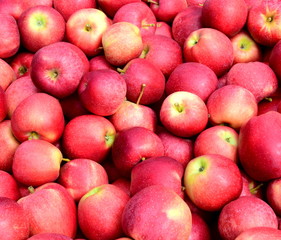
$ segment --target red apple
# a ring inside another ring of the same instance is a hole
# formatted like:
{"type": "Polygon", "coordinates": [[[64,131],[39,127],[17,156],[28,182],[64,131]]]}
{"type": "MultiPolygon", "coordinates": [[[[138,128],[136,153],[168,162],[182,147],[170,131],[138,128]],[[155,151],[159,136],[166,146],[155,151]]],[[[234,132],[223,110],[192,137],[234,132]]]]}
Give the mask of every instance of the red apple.
{"type": "Polygon", "coordinates": [[[281,178],[270,180],[266,188],[266,199],[268,203],[272,208],[276,214],[276,215],[280,216],[281,214],[281,205],[279,200],[281,195],[280,187],[281,183],[281,178]]]}
{"type": "Polygon", "coordinates": [[[102,69],[110,69],[115,70],[115,69],[106,59],[104,55],[97,55],[99,56],[95,56],[90,59],[89,62],[90,68],[89,66],[89,71],[92,71],[102,69]]]}
{"type": "Polygon", "coordinates": [[[9,198],[16,201],[20,198],[20,193],[18,184],[15,179],[14,176],[5,171],[1,170],[0,171],[0,183],[1,181],[0,190],[0,197],[2,197],[9,198]]]}
{"type": "Polygon", "coordinates": [[[206,126],[208,122],[208,111],[206,106],[204,102],[200,97],[195,94],[189,92],[183,91],[179,91],[173,93],[166,97],[162,104],[160,112],[160,120],[166,129],[175,135],[181,137],[190,137],[195,135],[201,132],[206,126]]]}
{"type": "Polygon", "coordinates": [[[191,233],[188,239],[189,240],[211,240],[211,233],[210,228],[209,226],[201,216],[195,213],[192,213],[192,226],[191,233]]]}
{"type": "Polygon", "coordinates": [[[281,41],[278,41],[275,45],[270,52],[269,59],[268,58],[269,65],[273,70],[278,78],[279,79],[281,79],[281,74],[279,61],[281,54],[281,41]]]}
{"type": "Polygon", "coordinates": [[[239,234],[235,239],[236,240],[258,240],[273,239],[277,239],[281,238],[281,232],[280,230],[269,227],[255,227],[248,229],[239,234]]]}
{"type": "Polygon", "coordinates": [[[173,38],[172,34],[172,30],[171,26],[167,23],[163,21],[158,21],[156,24],[155,36],[156,35],[161,35],[171,38],[173,38]]]}
{"type": "Polygon", "coordinates": [[[56,240],[71,240],[73,239],[65,235],[56,233],[41,233],[39,234],[33,235],[33,236],[27,239],[28,240],[51,240],[49,239],[56,240]]]}
{"type": "Polygon", "coordinates": [[[6,98],[6,94],[2,88],[1,86],[0,88],[0,122],[1,122],[6,118],[8,111],[7,103],[6,98]]]}
{"type": "Polygon", "coordinates": [[[124,177],[120,177],[118,178],[112,182],[112,185],[116,186],[120,188],[130,196],[130,187],[131,183],[130,179],[124,177]]]}
{"type": "Polygon", "coordinates": [[[7,62],[0,58],[0,87],[5,91],[10,84],[15,80],[16,80],[16,75],[13,69],[7,62]]]}
{"type": "Polygon", "coordinates": [[[241,196],[253,196],[257,197],[261,199],[264,199],[265,185],[263,182],[259,182],[254,180],[247,174],[241,169],[240,170],[242,176],[243,184],[243,186],[242,191],[240,195],[241,196]]]}
{"type": "Polygon", "coordinates": [[[29,52],[24,52],[22,51],[15,55],[15,56],[10,63],[10,65],[14,71],[16,75],[17,79],[18,78],[25,76],[29,76],[30,75],[31,65],[32,59],[34,54],[29,52]]]}
{"type": "Polygon", "coordinates": [[[281,101],[281,96],[270,96],[262,100],[258,103],[258,115],[260,115],[269,111],[278,111],[278,108],[281,101]]]}

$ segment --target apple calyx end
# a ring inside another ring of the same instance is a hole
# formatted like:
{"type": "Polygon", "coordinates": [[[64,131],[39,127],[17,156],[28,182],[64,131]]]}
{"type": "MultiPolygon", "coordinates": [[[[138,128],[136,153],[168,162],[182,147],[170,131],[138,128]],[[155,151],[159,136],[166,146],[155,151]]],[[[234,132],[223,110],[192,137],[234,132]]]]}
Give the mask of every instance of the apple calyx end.
{"type": "Polygon", "coordinates": [[[85,31],[90,32],[92,30],[92,26],[90,24],[86,24],[84,28],[85,31]]]}
{"type": "Polygon", "coordinates": [[[180,113],[181,113],[185,110],[184,109],[183,105],[182,105],[178,103],[174,103],[174,106],[176,110],[180,113]]]}
{"type": "Polygon", "coordinates": [[[39,139],[39,134],[37,132],[33,131],[29,134],[28,139],[28,140],[39,139]]]}
{"type": "Polygon", "coordinates": [[[18,70],[19,75],[21,76],[25,74],[28,70],[28,68],[24,66],[20,66],[18,70]]]}
{"type": "Polygon", "coordinates": [[[107,146],[110,147],[112,146],[115,140],[115,134],[111,134],[107,133],[105,136],[105,141],[107,146]]]}

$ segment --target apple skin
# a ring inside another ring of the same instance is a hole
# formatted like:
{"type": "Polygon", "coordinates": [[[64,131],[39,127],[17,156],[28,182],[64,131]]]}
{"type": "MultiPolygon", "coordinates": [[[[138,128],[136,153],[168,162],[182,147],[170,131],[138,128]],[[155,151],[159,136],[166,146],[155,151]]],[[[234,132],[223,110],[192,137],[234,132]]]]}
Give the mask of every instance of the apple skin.
{"type": "Polygon", "coordinates": [[[80,116],[74,118],[66,124],[63,136],[62,137],[62,146],[63,152],[69,159],[82,158],[91,159],[97,162],[102,162],[106,158],[109,153],[111,148],[114,141],[116,132],[114,127],[109,120],[104,117],[95,115],[88,114],[80,116]]]}
{"type": "Polygon", "coordinates": [[[130,198],[127,193],[120,188],[111,184],[104,184],[92,189],[85,194],[80,200],[78,204],[78,222],[82,232],[89,240],[94,239],[99,239],[104,240],[111,239],[115,239],[123,235],[123,231],[121,223],[122,215],[124,209],[127,203],[130,198]]]}
{"type": "Polygon", "coordinates": [[[143,43],[140,29],[135,25],[131,23],[127,22],[117,22],[108,27],[106,31],[102,34],[102,45],[104,52],[105,57],[107,61],[111,64],[115,66],[123,66],[131,60],[139,56],[143,49],[143,43]]]}
{"type": "Polygon", "coordinates": [[[270,96],[277,90],[278,86],[278,80],[274,72],[267,64],[262,62],[256,61],[257,62],[239,63],[233,65],[227,74],[226,84],[229,85],[229,84],[242,86],[252,92],[255,97],[257,102],[258,102],[265,98],[270,96]]]}
{"type": "Polygon", "coordinates": [[[133,127],[143,127],[155,132],[157,121],[157,116],[154,110],[148,106],[143,105],[134,103],[126,100],[120,106],[115,113],[110,116],[109,115],[109,119],[114,126],[117,132],[133,127]]]}
{"type": "Polygon", "coordinates": [[[190,34],[186,39],[183,46],[183,53],[185,62],[198,62],[206,65],[214,71],[218,77],[219,77],[226,73],[231,67],[233,63],[234,57],[233,49],[232,44],[229,38],[223,33],[215,29],[209,28],[201,28],[190,33],[190,34]]]}
{"type": "Polygon", "coordinates": [[[179,43],[181,47],[183,47],[185,40],[189,35],[190,33],[203,27],[202,20],[201,22],[202,11],[202,7],[198,5],[193,5],[195,6],[189,6],[185,9],[179,12],[175,17],[172,24],[172,35],[175,40],[179,43]]]}
{"type": "Polygon", "coordinates": [[[18,25],[14,17],[8,14],[2,13],[0,13],[0,19],[1,25],[0,30],[1,34],[0,43],[1,47],[0,52],[0,58],[5,59],[3,58],[8,58],[13,56],[18,52],[20,45],[20,34],[18,25]]]}
{"type": "Polygon", "coordinates": [[[132,196],[143,189],[149,186],[156,185],[162,185],[172,190],[177,193],[181,197],[183,197],[183,194],[181,181],[184,173],[184,169],[182,165],[176,160],[172,158],[164,156],[159,157],[152,157],[140,163],[133,167],[131,174],[130,196],[132,196]]]}
{"type": "Polygon", "coordinates": [[[188,239],[189,240],[211,240],[211,233],[210,229],[208,225],[203,218],[199,215],[195,213],[192,213],[192,226],[191,233],[188,239]]]}
{"type": "Polygon", "coordinates": [[[265,199],[265,186],[266,186],[263,182],[259,182],[254,180],[247,174],[241,168],[240,170],[243,182],[243,186],[242,191],[240,195],[240,197],[243,196],[254,196],[259,198],[263,200],[265,199]]]}
{"type": "Polygon", "coordinates": [[[226,240],[235,239],[240,234],[244,231],[254,227],[269,227],[273,229],[278,229],[278,223],[277,216],[269,205],[264,201],[260,199],[253,196],[243,196],[225,205],[219,214],[218,223],[218,229],[220,234],[222,238],[226,240]]]}
{"type": "Polygon", "coordinates": [[[164,148],[161,139],[153,132],[143,127],[133,127],[128,129],[118,132],[116,138],[112,147],[112,159],[114,164],[121,174],[121,175],[126,177],[130,176],[132,168],[140,162],[152,157],[158,157],[164,155],[164,148]]]}
{"type": "Polygon", "coordinates": [[[281,178],[277,178],[279,179],[274,179],[268,182],[268,184],[266,188],[266,198],[267,202],[272,208],[276,214],[276,215],[280,216],[281,214],[281,205],[279,200],[281,195],[280,188],[281,182],[281,178]]]}
{"type": "Polygon", "coordinates": [[[26,217],[25,213],[23,209],[16,201],[9,198],[4,197],[0,197],[0,230],[3,233],[5,233],[5,239],[8,240],[26,240],[29,236],[29,223],[26,217]]]}
{"type": "Polygon", "coordinates": [[[173,38],[172,34],[172,30],[171,26],[167,23],[163,21],[157,21],[156,26],[155,35],[161,35],[171,38],[173,38]]]}
{"type": "Polygon", "coordinates": [[[97,55],[100,52],[100,48],[102,44],[102,35],[111,24],[112,20],[107,17],[105,13],[98,9],[94,8],[84,8],[76,11],[69,17],[66,23],[66,37],[68,41],[78,47],[89,57],[97,55]]]}
{"type": "Polygon", "coordinates": [[[13,69],[7,62],[0,58],[0,77],[1,75],[0,87],[5,91],[10,84],[15,80],[16,80],[16,75],[13,69]]]}
{"type": "Polygon", "coordinates": [[[17,201],[24,210],[25,216],[28,220],[30,225],[30,237],[37,234],[45,232],[62,234],[72,238],[75,236],[77,227],[77,208],[73,199],[64,187],[56,183],[46,183],[35,189],[33,193],[21,198],[17,201]]]}
{"type": "Polygon", "coordinates": [[[97,55],[99,56],[95,56],[91,58],[90,57],[89,63],[90,67],[89,65],[89,71],[91,71],[103,69],[108,69],[115,70],[115,69],[106,59],[104,55],[97,55]]]}
{"type": "Polygon", "coordinates": [[[51,240],[49,239],[56,240],[73,240],[73,238],[71,238],[62,234],[54,233],[41,233],[39,234],[33,235],[33,236],[27,239],[28,240],[51,240]]]}
{"type": "Polygon", "coordinates": [[[135,58],[127,63],[121,72],[121,74],[125,81],[127,86],[127,91],[126,96],[127,100],[131,101],[136,103],[142,90],[142,85],[145,84],[145,88],[142,96],[139,102],[140,104],[147,105],[152,104],[156,102],[161,98],[164,93],[165,87],[165,77],[161,70],[147,59],[135,58]]]}
{"type": "Polygon", "coordinates": [[[280,9],[281,3],[278,1],[261,1],[260,4],[253,6],[249,9],[248,18],[246,26],[253,39],[258,43],[265,46],[273,47],[281,38],[280,30],[281,20],[280,15],[281,11],[280,9]]]}
{"type": "Polygon", "coordinates": [[[123,211],[122,222],[123,229],[126,235],[135,239],[187,239],[190,235],[192,222],[190,209],[181,197],[172,190],[160,185],[153,185],[143,189],[130,198],[123,211]]]}
{"type": "Polygon", "coordinates": [[[281,73],[280,66],[281,68],[279,61],[281,54],[281,41],[278,41],[274,46],[271,51],[268,59],[269,65],[273,70],[278,78],[279,79],[281,79],[281,73]]]}
{"type": "Polygon", "coordinates": [[[281,177],[280,160],[280,143],[281,139],[278,133],[281,125],[281,114],[275,111],[270,111],[266,113],[252,118],[241,128],[239,133],[238,148],[239,159],[243,168],[248,175],[255,180],[262,182],[281,177]],[[259,140],[260,138],[264,139],[261,143],[259,140]]]}
{"type": "Polygon", "coordinates": [[[275,96],[269,96],[269,97],[262,100],[258,103],[258,115],[264,114],[265,113],[269,111],[278,111],[278,108],[281,101],[281,96],[277,96],[279,95],[275,96]]]}
{"type": "Polygon", "coordinates": [[[7,172],[2,170],[0,170],[0,179],[1,183],[0,190],[0,197],[10,198],[11,199],[15,201],[16,201],[20,198],[20,194],[19,187],[14,177],[14,176],[7,172]]]}
{"type": "Polygon", "coordinates": [[[255,96],[247,89],[241,86],[237,85],[226,85],[214,91],[209,97],[206,105],[208,109],[209,115],[209,119],[210,123],[214,125],[225,124],[237,130],[241,129],[241,126],[253,117],[257,115],[258,107],[255,96]]]}
{"type": "Polygon", "coordinates": [[[52,7],[39,5],[40,6],[35,6],[28,9],[24,11],[21,15],[18,20],[18,26],[20,33],[21,43],[25,48],[31,52],[36,52],[41,48],[50,44],[63,40],[65,32],[65,23],[64,19],[60,13],[52,7]]]}
{"type": "Polygon", "coordinates": [[[243,28],[246,23],[248,14],[248,7],[244,0],[229,1],[225,2],[222,0],[206,0],[202,8],[202,22],[204,26],[216,29],[220,31],[230,37],[234,36],[236,34],[243,28]]]}
{"type": "Polygon", "coordinates": [[[226,126],[216,125],[218,126],[213,126],[206,129],[201,132],[196,138],[194,142],[194,156],[197,157],[208,154],[218,154],[228,158],[232,160],[236,163],[238,163],[238,134],[233,128],[226,126]]]}
{"type": "Polygon", "coordinates": [[[1,122],[6,118],[8,111],[7,103],[6,98],[6,94],[2,88],[1,86],[0,88],[0,122],[1,122]]]}
{"type": "Polygon", "coordinates": [[[52,144],[46,141],[38,139],[33,139],[31,140],[25,141],[19,145],[15,152],[13,159],[12,169],[14,177],[21,183],[30,186],[39,186],[46,183],[54,181],[58,178],[60,171],[60,165],[62,161],[62,154],[60,150],[52,144]]]}
{"type": "Polygon", "coordinates": [[[162,104],[160,111],[160,120],[164,127],[173,134],[179,137],[190,137],[195,135],[201,132],[207,126],[208,120],[208,111],[205,103],[200,97],[195,94],[189,92],[183,91],[179,91],[171,94],[166,97],[162,104]]]}
{"type": "Polygon", "coordinates": [[[131,183],[130,179],[124,177],[120,177],[118,178],[111,183],[111,184],[120,188],[130,196],[130,187],[131,183]]]}
{"type": "Polygon", "coordinates": [[[108,177],[106,172],[104,168],[98,163],[89,159],[73,159],[63,165],[60,169],[60,173],[57,182],[66,188],[66,189],[76,202],[78,202],[84,194],[85,194],[93,188],[108,183],[108,177]]]}
{"type": "Polygon", "coordinates": [[[232,160],[221,155],[215,154],[205,154],[207,155],[202,155],[191,160],[187,165],[184,175],[184,182],[185,190],[187,194],[194,204],[201,209],[208,211],[217,211],[222,209],[225,205],[233,200],[238,198],[242,190],[242,179],[240,171],[237,165],[232,160]],[[207,187],[212,181],[212,187],[207,187]]]}
{"type": "Polygon", "coordinates": [[[34,54],[29,52],[22,51],[18,53],[14,56],[14,57],[10,63],[10,65],[14,71],[16,75],[16,78],[18,78],[31,75],[30,74],[30,71],[32,59],[34,54]]]}
{"type": "Polygon", "coordinates": [[[186,62],[188,63],[183,63],[177,66],[171,74],[168,79],[166,83],[165,90],[166,94],[169,95],[174,92],[181,91],[185,91],[193,93],[197,95],[205,102],[206,102],[211,93],[217,88],[218,83],[218,79],[215,73],[207,66],[200,63],[194,62],[186,62]]]}
{"type": "Polygon", "coordinates": [[[34,93],[34,94],[26,98],[19,104],[15,110],[12,115],[11,120],[12,131],[15,137],[21,142],[25,141],[32,138],[45,140],[53,143],[59,140],[63,133],[65,123],[62,109],[60,104],[58,100],[50,95],[43,93],[34,93]]]}
{"type": "Polygon", "coordinates": [[[31,77],[36,87],[49,94],[58,98],[63,98],[73,93],[77,89],[81,79],[84,74],[89,66],[89,62],[84,54],[81,49],[70,43],[66,42],[57,42],[41,48],[34,54],[31,66],[31,77]]]}
{"type": "Polygon", "coordinates": [[[199,6],[201,7],[205,4],[203,3],[207,0],[185,0],[187,1],[187,5],[190,6],[199,6]]]}
{"type": "Polygon", "coordinates": [[[273,239],[277,239],[281,238],[281,232],[280,230],[269,227],[255,227],[244,231],[235,238],[235,240],[258,240],[273,239]]]}

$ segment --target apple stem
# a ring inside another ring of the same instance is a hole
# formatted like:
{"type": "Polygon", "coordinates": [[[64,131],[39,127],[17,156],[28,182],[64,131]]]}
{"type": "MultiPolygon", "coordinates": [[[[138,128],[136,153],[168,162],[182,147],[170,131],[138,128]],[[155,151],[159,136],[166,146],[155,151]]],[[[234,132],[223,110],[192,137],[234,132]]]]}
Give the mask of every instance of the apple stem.
{"type": "Polygon", "coordinates": [[[149,24],[142,24],[141,28],[142,27],[154,27],[156,25],[153,23],[149,24]]]}
{"type": "Polygon", "coordinates": [[[149,50],[148,46],[145,46],[142,51],[139,57],[140,58],[144,59],[149,51],[149,50]]]}
{"type": "Polygon", "coordinates": [[[146,84],[142,84],[141,87],[141,91],[137,100],[136,104],[139,105],[139,104],[144,93],[144,90],[146,86],[146,84]]]}
{"type": "Polygon", "coordinates": [[[72,161],[70,159],[66,158],[62,158],[62,161],[68,162],[72,161]]]}
{"type": "Polygon", "coordinates": [[[158,5],[160,4],[156,1],[152,0],[147,0],[148,3],[150,3],[158,5]]]}
{"type": "Polygon", "coordinates": [[[143,157],[142,156],[141,161],[145,161],[146,159],[147,158],[143,157]]]}
{"type": "Polygon", "coordinates": [[[34,131],[32,131],[28,137],[28,140],[37,139],[39,139],[39,137],[38,133],[37,133],[34,131]]]}
{"type": "Polygon", "coordinates": [[[115,69],[118,70],[116,71],[122,74],[124,74],[126,71],[123,69],[119,68],[115,69]]]}
{"type": "Polygon", "coordinates": [[[250,188],[250,193],[253,194],[255,194],[259,188],[261,188],[263,185],[263,183],[260,184],[255,187],[251,189],[250,188]]]}
{"type": "Polygon", "coordinates": [[[179,103],[175,103],[174,105],[176,109],[179,113],[183,112],[183,108],[179,103]]]}
{"type": "Polygon", "coordinates": [[[28,190],[31,194],[35,192],[35,190],[33,186],[29,186],[28,189],[28,190]]]}
{"type": "Polygon", "coordinates": [[[268,97],[267,97],[264,99],[270,102],[272,102],[272,98],[268,97]]]}

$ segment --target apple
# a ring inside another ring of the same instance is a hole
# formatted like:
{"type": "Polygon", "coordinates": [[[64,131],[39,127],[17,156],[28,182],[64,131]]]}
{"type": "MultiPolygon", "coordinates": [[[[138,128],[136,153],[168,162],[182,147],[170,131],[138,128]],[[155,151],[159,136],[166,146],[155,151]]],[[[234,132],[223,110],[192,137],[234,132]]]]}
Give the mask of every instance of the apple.
{"type": "Polygon", "coordinates": [[[242,174],[243,186],[242,191],[240,195],[241,196],[254,196],[264,200],[265,185],[263,182],[259,182],[254,180],[247,174],[246,174],[244,170],[240,168],[241,176],[242,174]]]}
{"type": "Polygon", "coordinates": [[[194,62],[188,62],[180,64],[176,67],[169,77],[166,83],[165,89],[167,96],[174,92],[181,91],[185,91],[193,93],[200,97],[204,102],[206,102],[211,93],[217,88],[218,83],[218,79],[215,73],[207,66],[200,63],[194,62]]]}
{"type": "Polygon", "coordinates": [[[249,9],[248,18],[246,26],[253,39],[259,44],[266,46],[272,47],[281,39],[281,35],[279,30],[281,24],[280,13],[280,9],[281,3],[278,1],[262,1],[249,9]]]}
{"type": "Polygon", "coordinates": [[[147,4],[143,2],[131,2],[133,3],[128,3],[120,7],[115,14],[113,19],[113,23],[120,22],[129,22],[135,25],[140,29],[141,33],[142,36],[151,35],[155,34],[156,28],[156,18],[154,14],[147,4]]]}
{"type": "Polygon", "coordinates": [[[16,75],[12,67],[7,62],[0,58],[0,77],[1,75],[0,87],[5,91],[10,84],[15,80],[16,80],[16,75]]]}
{"type": "Polygon", "coordinates": [[[89,63],[90,67],[89,65],[89,71],[92,71],[102,69],[110,69],[115,70],[115,69],[106,59],[104,55],[99,55],[97,56],[93,56],[95,57],[90,58],[89,63]]]}
{"type": "Polygon", "coordinates": [[[186,193],[193,203],[198,207],[206,211],[219,211],[228,203],[239,197],[242,190],[242,179],[240,171],[236,163],[232,160],[228,158],[218,154],[205,154],[190,160],[186,167],[183,179],[186,193]],[[208,186],[212,183],[212,187],[208,186]]]}
{"type": "Polygon", "coordinates": [[[258,103],[258,115],[260,115],[269,111],[278,111],[278,108],[281,100],[281,96],[277,96],[279,95],[275,96],[270,96],[266,98],[265,98],[258,103]]]}
{"type": "Polygon", "coordinates": [[[156,102],[161,98],[164,93],[165,87],[165,81],[166,83],[165,77],[159,68],[149,61],[150,60],[139,58],[135,58],[127,63],[124,68],[119,70],[126,83],[127,87],[127,91],[126,96],[127,100],[134,102],[137,102],[140,95],[142,93],[141,98],[139,104],[147,105],[152,104],[156,102]],[[145,87],[145,89],[142,91],[142,87],[145,87]]]}
{"type": "Polygon", "coordinates": [[[25,219],[29,222],[30,232],[29,230],[30,237],[37,234],[44,233],[56,233],[65,235],[71,238],[74,238],[77,228],[77,208],[73,199],[64,187],[56,183],[47,183],[35,189],[33,193],[21,198],[17,201],[19,205],[24,209],[25,219]]]}
{"type": "Polygon", "coordinates": [[[49,239],[56,240],[71,240],[73,239],[65,235],[56,233],[41,233],[39,234],[34,235],[27,239],[28,240],[51,240],[49,239]]]}
{"type": "Polygon", "coordinates": [[[89,62],[84,54],[81,49],[70,43],[66,42],[57,42],[41,48],[34,54],[31,66],[31,77],[36,87],[47,93],[56,97],[57,98],[62,98],[68,96],[73,93],[77,89],[81,79],[84,74],[89,66],[89,62]]]}
{"type": "Polygon", "coordinates": [[[112,20],[107,17],[105,13],[98,9],[94,8],[83,8],[74,12],[68,19],[66,23],[66,37],[69,42],[75,45],[81,49],[88,57],[97,55],[100,51],[102,44],[102,35],[111,24],[112,20]]]}
{"type": "Polygon", "coordinates": [[[204,64],[213,70],[216,74],[219,77],[226,73],[231,67],[233,63],[234,58],[233,47],[231,42],[229,38],[223,33],[215,29],[209,28],[201,28],[190,33],[186,39],[183,46],[183,53],[185,62],[198,62],[204,64]]]}
{"type": "Polygon", "coordinates": [[[17,106],[12,115],[11,120],[12,131],[15,137],[21,142],[25,141],[29,139],[40,139],[48,141],[53,143],[59,140],[63,133],[65,123],[62,109],[60,104],[58,100],[50,95],[43,93],[34,93],[26,98],[17,106]]]}
{"type": "Polygon", "coordinates": [[[268,182],[268,184],[266,188],[266,199],[268,203],[272,208],[276,214],[276,215],[280,216],[281,214],[281,205],[279,200],[280,198],[281,193],[280,190],[281,178],[276,178],[278,179],[274,179],[268,182]]]}
{"type": "Polygon", "coordinates": [[[228,158],[232,160],[236,163],[238,163],[238,133],[232,127],[226,126],[216,125],[218,126],[212,126],[207,128],[200,133],[196,138],[194,142],[194,156],[197,157],[208,154],[218,154],[228,158]]]}
{"type": "Polygon", "coordinates": [[[38,5],[27,9],[20,16],[18,20],[18,27],[20,32],[21,44],[28,50],[32,52],[36,52],[41,48],[50,44],[63,40],[65,32],[65,21],[61,14],[56,10],[53,7],[49,6],[38,5]]]}
{"type": "Polygon", "coordinates": [[[162,104],[160,111],[160,120],[164,127],[173,134],[180,137],[190,137],[194,136],[204,130],[207,125],[208,121],[208,112],[207,107],[203,100],[198,96],[190,92],[183,91],[179,91],[171,94],[166,97],[162,104]]]}
{"type": "Polygon", "coordinates": [[[18,78],[31,75],[30,74],[30,70],[32,59],[34,54],[30,52],[24,52],[22,51],[17,54],[16,54],[10,63],[10,65],[14,71],[16,75],[16,78],[18,78]]]}
{"type": "Polygon", "coordinates": [[[14,176],[7,172],[2,170],[0,170],[0,179],[1,183],[0,188],[0,197],[10,198],[11,199],[15,201],[17,201],[20,197],[20,193],[18,184],[14,177],[14,176]]]}
{"type": "Polygon", "coordinates": [[[229,84],[242,86],[252,92],[255,97],[257,102],[258,102],[265,98],[270,96],[277,90],[278,86],[278,80],[274,72],[267,64],[262,62],[256,61],[257,62],[239,63],[233,65],[227,74],[226,84],[229,85],[229,84]]]}
{"type": "Polygon", "coordinates": [[[0,36],[0,46],[1,44],[0,53],[0,58],[8,58],[13,56],[18,52],[20,45],[20,37],[19,28],[16,19],[11,15],[7,13],[0,13],[0,20],[1,24],[0,31],[1,35],[0,36]]]}
{"type": "Polygon", "coordinates": [[[279,61],[281,54],[281,41],[278,41],[271,50],[270,53],[268,61],[269,65],[271,68],[275,73],[279,80],[280,78],[281,80],[281,73],[280,68],[279,61]]]}
{"type": "Polygon", "coordinates": [[[143,49],[143,43],[140,29],[135,25],[131,23],[127,22],[117,22],[108,27],[102,36],[102,45],[104,52],[105,57],[107,61],[111,64],[115,66],[123,66],[131,60],[139,56],[143,49]]]}
{"type": "Polygon", "coordinates": [[[6,98],[6,94],[2,88],[1,86],[0,88],[0,122],[1,122],[6,118],[8,111],[7,103],[6,98]]]}
{"type": "Polygon", "coordinates": [[[118,178],[111,183],[111,184],[120,188],[130,196],[131,195],[130,192],[130,187],[131,183],[130,179],[124,177],[120,177],[118,178]]]}
{"type": "Polygon", "coordinates": [[[273,229],[277,229],[278,225],[277,216],[269,205],[264,201],[256,197],[252,196],[243,196],[225,205],[219,214],[218,223],[218,229],[220,234],[223,239],[227,240],[234,239],[239,236],[242,232],[251,228],[258,227],[269,227],[273,229]]]}
{"type": "Polygon", "coordinates": [[[120,188],[111,184],[105,184],[94,188],[87,192],[80,200],[78,204],[78,222],[82,232],[89,239],[115,239],[123,236],[123,231],[121,223],[123,211],[130,197],[120,188]]]}
{"type": "Polygon", "coordinates": [[[74,159],[70,161],[65,163],[60,169],[59,177],[57,180],[57,182],[66,188],[66,189],[76,202],[80,202],[79,201],[83,195],[84,195],[93,188],[108,183],[108,177],[106,172],[104,168],[98,163],[89,159],[78,159],[74,159]]]}
{"type": "Polygon", "coordinates": [[[116,131],[114,127],[109,120],[104,117],[95,115],[88,114],[76,117],[71,120],[66,124],[62,138],[62,146],[63,152],[67,157],[71,159],[80,158],[84,158],[91,159],[97,162],[102,162],[106,158],[110,151],[115,138],[116,131]]]}
{"type": "Polygon", "coordinates": [[[188,239],[189,240],[211,240],[211,233],[210,228],[209,226],[201,216],[195,213],[192,213],[192,226],[191,233],[188,239]]]}
{"type": "Polygon", "coordinates": [[[281,232],[280,230],[269,227],[255,227],[248,229],[239,234],[235,239],[236,240],[256,240],[273,239],[279,239],[281,236],[281,232]]]}
{"type": "Polygon", "coordinates": [[[245,2],[247,5],[249,9],[253,7],[254,6],[258,5],[264,0],[245,0],[245,2]]]}
{"type": "Polygon", "coordinates": [[[252,178],[257,181],[267,181],[281,177],[281,169],[279,168],[280,162],[280,153],[279,149],[281,145],[280,142],[281,140],[279,132],[281,121],[281,114],[275,111],[270,111],[266,113],[258,116],[256,116],[251,118],[245,125],[241,127],[239,134],[238,149],[239,159],[243,168],[248,175],[252,178]],[[260,141],[261,138],[264,141],[260,141]]]}
{"type": "Polygon", "coordinates": [[[134,239],[188,239],[191,233],[192,219],[190,210],[188,206],[180,196],[172,190],[161,185],[153,185],[143,189],[130,198],[124,209],[122,217],[122,223],[123,229],[126,235],[134,239]]]}
{"type": "Polygon", "coordinates": [[[29,236],[29,223],[26,217],[25,213],[23,209],[16,201],[9,198],[4,197],[0,197],[0,230],[5,236],[4,238],[7,240],[26,240],[29,236]]]}
{"type": "Polygon", "coordinates": [[[231,85],[231,84],[222,87],[214,91],[209,97],[206,105],[208,109],[209,115],[209,119],[210,123],[214,125],[225,124],[237,130],[239,130],[241,126],[253,117],[257,115],[258,108],[255,96],[247,89],[241,86],[237,85],[231,85]]]}
{"type": "Polygon", "coordinates": [[[156,24],[156,29],[154,34],[157,35],[161,35],[166,36],[170,38],[173,38],[172,34],[172,30],[171,26],[167,23],[163,21],[157,21],[156,24]]]}
{"type": "Polygon", "coordinates": [[[164,155],[164,148],[161,139],[157,135],[157,134],[146,128],[142,127],[133,127],[118,132],[116,138],[112,147],[112,159],[114,164],[121,174],[126,177],[130,176],[132,168],[140,162],[152,157],[158,157],[164,155]]]}

